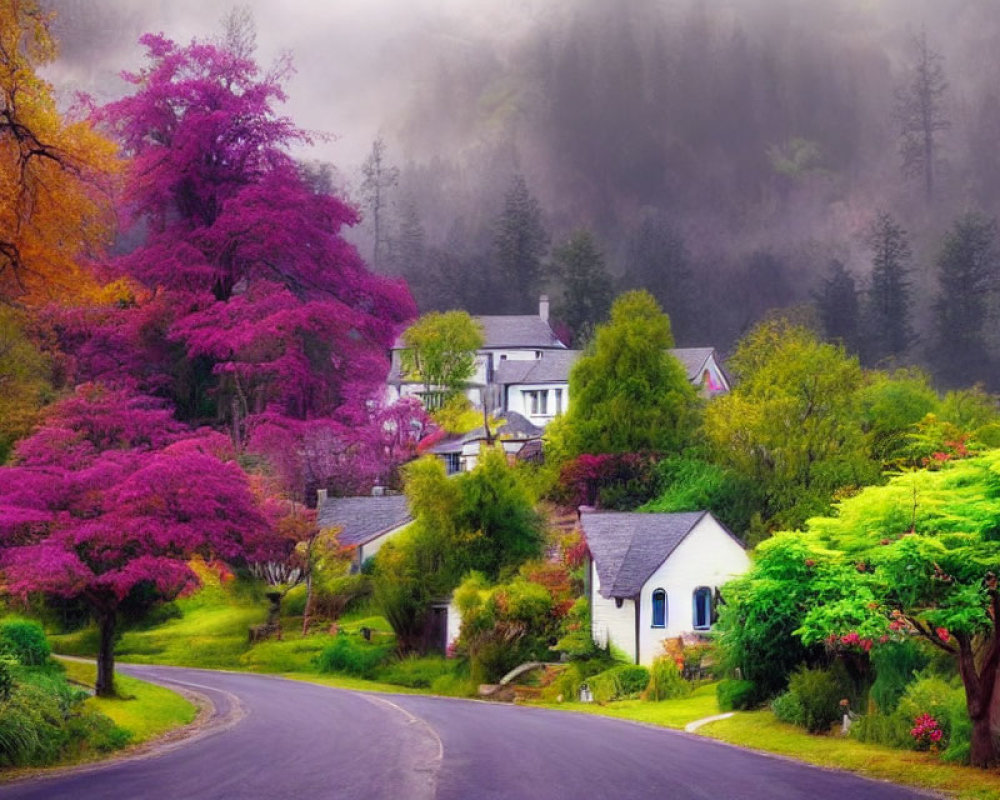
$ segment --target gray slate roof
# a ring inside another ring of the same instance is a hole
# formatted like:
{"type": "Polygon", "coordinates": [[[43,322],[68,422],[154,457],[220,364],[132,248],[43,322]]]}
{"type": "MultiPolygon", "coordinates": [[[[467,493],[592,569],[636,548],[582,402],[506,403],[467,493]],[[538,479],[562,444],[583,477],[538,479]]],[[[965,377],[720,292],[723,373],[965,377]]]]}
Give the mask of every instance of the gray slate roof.
{"type": "Polygon", "coordinates": [[[661,513],[590,512],[580,515],[583,533],[596,567],[601,586],[600,593],[607,598],[615,597],[630,598],[638,594],[646,581],[686,537],[699,521],[709,512],[661,513]]]}
{"type": "Polygon", "coordinates": [[[708,360],[714,352],[714,348],[708,347],[702,347],[698,348],[674,348],[669,351],[673,356],[679,360],[684,367],[689,381],[694,382],[700,379],[703,371],[708,360]]]}
{"type": "Polygon", "coordinates": [[[412,519],[407,506],[406,497],[402,495],[384,495],[383,496],[329,497],[319,510],[318,523],[320,528],[341,527],[342,529],[337,538],[341,546],[359,546],[368,542],[382,534],[409,523],[412,519]]]}
{"type": "MultiPolygon", "coordinates": [[[[505,424],[492,430],[494,435],[498,440],[522,440],[527,441],[540,439],[544,430],[530,422],[527,418],[516,412],[505,412],[499,417],[506,420],[505,424]]],[[[481,426],[461,436],[446,439],[428,450],[428,452],[441,455],[462,452],[462,446],[470,442],[486,439],[485,427],[481,426]]]]}
{"type": "MultiPolygon", "coordinates": [[[[545,351],[540,359],[524,361],[508,360],[501,362],[495,370],[495,381],[502,385],[513,385],[567,382],[571,367],[580,356],[581,350],[545,351]]],[[[680,361],[684,368],[689,381],[696,382],[700,380],[706,363],[716,350],[710,347],[698,348],[673,348],[668,352],[680,361]]]]}
{"type": "Polygon", "coordinates": [[[499,363],[494,372],[495,382],[501,385],[549,383],[566,382],[571,368],[581,354],[581,350],[545,350],[540,359],[528,360],[505,360],[499,363]]]}
{"type": "MultiPolygon", "coordinates": [[[[474,319],[482,325],[484,337],[483,349],[513,348],[554,349],[565,349],[565,345],[557,338],[550,325],[538,315],[504,315],[502,316],[475,316],[474,319]]],[[[401,336],[396,339],[394,349],[400,349],[405,346],[401,336]]]]}

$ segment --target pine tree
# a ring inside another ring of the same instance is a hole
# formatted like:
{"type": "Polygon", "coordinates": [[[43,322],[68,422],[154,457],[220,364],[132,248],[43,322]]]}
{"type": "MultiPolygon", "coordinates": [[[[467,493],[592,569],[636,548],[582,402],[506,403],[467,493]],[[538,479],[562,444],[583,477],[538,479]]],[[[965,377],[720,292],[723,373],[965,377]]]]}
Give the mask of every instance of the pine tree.
{"type": "Polygon", "coordinates": [[[969,213],[959,218],[945,238],[936,263],[938,274],[939,292],[934,304],[937,331],[934,355],[938,375],[950,385],[966,385],[990,375],[988,355],[985,340],[989,295],[994,288],[993,281],[1000,264],[1000,254],[997,249],[997,221],[976,213],[969,213]]]}
{"type": "Polygon", "coordinates": [[[944,73],[941,55],[929,47],[925,30],[911,40],[914,57],[908,82],[897,90],[894,114],[899,130],[903,173],[908,177],[923,177],[927,202],[933,199],[935,175],[935,164],[940,146],[940,134],[950,127],[950,121],[945,117],[943,102],[948,86],[944,73]]]}
{"type": "Polygon", "coordinates": [[[606,318],[613,298],[611,280],[605,267],[604,258],[589,230],[581,229],[553,252],[553,266],[563,285],[563,299],[557,310],[559,318],[571,328],[575,344],[586,337],[595,325],[606,318]]]}
{"type": "Polygon", "coordinates": [[[627,260],[625,271],[624,285],[631,289],[643,288],[650,292],[670,317],[674,328],[682,340],[691,333],[693,318],[692,272],[689,255],[683,239],[662,213],[646,214],[630,235],[626,246],[627,260]]]}
{"type": "Polygon", "coordinates": [[[548,247],[549,237],[543,225],[540,205],[530,193],[523,176],[517,175],[505,197],[504,209],[497,221],[494,239],[494,252],[497,276],[501,282],[504,295],[507,299],[507,311],[523,314],[536,304],[543,277],[542,259],[548,247]]]}
{"type": "Polygon", "coordinates": [[[859,321],[859,305],[857,288],[854,276],[840,260],[833,260],[830,265],[819,289],[814,295],[814,301],[822,322],[825,336],[828,340],[840,342],[847,350],[854,350],[857,346],[859,321]]]}
{"type": "Polygon", "coordinates": [[[374,140],[371,150],[362,167],[361,193],[364,205],[368,212],[373,236],[373,248],[372,265],[377,272],[381,270],[386,254],[388,237],[387,216],[389,208],[389,193],[398,183],[399,169],[389,165],[386,159],[386,144],[380,135],[374,140]]]}
{"type": "Polygon", "coordinates": [[[877,363],[885,359],[899,357],[907,351],[915,339],[911,324],[911,302],[908,264],[912,255],[907,233],[888,212],[880,211],[868,229],[866,243],[872,253],[873,268],[865,317],[865,340],[863,349],[867,363],[877,363]]]}

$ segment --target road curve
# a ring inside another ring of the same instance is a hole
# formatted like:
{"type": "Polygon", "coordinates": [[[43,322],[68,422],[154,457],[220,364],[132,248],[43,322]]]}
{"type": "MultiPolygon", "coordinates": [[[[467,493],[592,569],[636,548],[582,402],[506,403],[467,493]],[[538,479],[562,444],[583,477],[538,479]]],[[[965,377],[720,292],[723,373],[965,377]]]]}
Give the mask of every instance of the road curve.
{"type": "Polygon", "coordinates": [[[633,799],[710,800],[843,800],[846,796],[868,800],[906,800],[929,796],[905,788],[757,754],[687,734],[600,717],[496,704],[418,696],[370,695],[264,676],[166,667],[122,666],[122,672],[169,686],[186,687],[210,698],[220,713],[196,738],[144,757],[85,768],[80,771],[0,786],[0,798],[14,800],[278,800],[285,797],[306,800],[491,800],[633,799]]]}

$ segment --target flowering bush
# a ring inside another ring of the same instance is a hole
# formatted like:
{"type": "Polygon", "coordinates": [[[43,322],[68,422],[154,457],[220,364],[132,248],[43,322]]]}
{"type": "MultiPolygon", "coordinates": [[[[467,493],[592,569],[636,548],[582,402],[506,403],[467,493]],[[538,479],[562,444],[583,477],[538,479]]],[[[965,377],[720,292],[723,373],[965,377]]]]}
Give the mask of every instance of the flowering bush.
{"type": "Polygon", "coordinates": [[[914,727],[910,730],[910,734],[917,744],[917,748],[922,750],[932,748],[936,749],[943,737],[943,732],[936,718],[929,713],[925,712],[914,719],[914,727]]]}

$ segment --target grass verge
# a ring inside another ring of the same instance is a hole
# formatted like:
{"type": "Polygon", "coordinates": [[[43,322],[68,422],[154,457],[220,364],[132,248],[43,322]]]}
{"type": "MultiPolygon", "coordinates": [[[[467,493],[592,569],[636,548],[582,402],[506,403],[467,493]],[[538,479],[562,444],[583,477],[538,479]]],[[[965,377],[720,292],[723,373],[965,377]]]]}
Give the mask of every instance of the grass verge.
{"type": "MultiPolygon", "coordinates": [[[[114,723],[132,734],[130,744],[140,744],[193,721],[197,714],[197,707],[184,697],[173,691],[117,673],[115,680],[121,698],[89,698],[84,705],[109,717],[114,723]]],[[[60,660],[66,670],[67,677],[79,683],[93,687],[96,677],[96,668],[94,664],[60,660]]]]}
{"type": "Polygon", "coordinates": [[[809,735],[797,727],[780,722],[768,711],[738,712],[731,718],[710,723],[699,729],[698,733],[743,747],[781,755],[818,766],[845,770],[873,778],[935,791],[964,800],[1000,800],[1000,777],[996,773],[965,766],[945,763],[932,754],[890,748],[833,735],[823,736],[809,735]]]}

